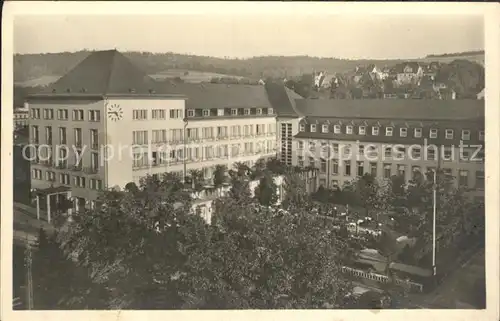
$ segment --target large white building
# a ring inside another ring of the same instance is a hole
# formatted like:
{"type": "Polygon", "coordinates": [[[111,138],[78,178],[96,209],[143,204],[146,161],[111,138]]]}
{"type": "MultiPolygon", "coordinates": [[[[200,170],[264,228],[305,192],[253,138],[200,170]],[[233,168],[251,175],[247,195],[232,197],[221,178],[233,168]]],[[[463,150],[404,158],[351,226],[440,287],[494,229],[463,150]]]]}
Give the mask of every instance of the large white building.
{"type": "MultiPolygon", "coordinates": [[[[250,166],[259,159],[275,156],[277,149],[276,122],[276,111],[283,102],[271,99],[277,94],[269,94],[270,88],[261,85],[225,84],[177,84],[169,82],[156,82],[135,66],[119,52],[112,50],[92,53],[72,70],[47,89],[45,93],[30,96],[28,100],[30,133],[30,143],[38,152],[31,162],[31,186],[36,192],[42,208],[50,208],[49,194],[70,194],[77,210],[85,206],[94,206],[99,191],[105,188],[123,188],[127,183],[139,181],[141,177],[169,172],[177,172],[181,175],[187,174],[191,169],[200,169],[209,180],[216,164],[224,164],[230,168],[234,162],[244,162],[250,166]]],[[[277,96],[290,92],[282,86],[273,88],[280,91],[277,96]]]]}

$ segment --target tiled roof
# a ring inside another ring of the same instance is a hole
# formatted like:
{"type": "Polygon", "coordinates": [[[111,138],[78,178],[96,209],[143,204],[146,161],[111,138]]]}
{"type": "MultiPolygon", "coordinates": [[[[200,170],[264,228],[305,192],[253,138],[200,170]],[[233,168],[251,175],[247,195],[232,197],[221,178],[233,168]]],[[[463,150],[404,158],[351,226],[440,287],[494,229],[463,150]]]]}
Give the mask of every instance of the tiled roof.
{"type": "Polygon", "coordinates": [[[187,97],[186,103],[186,107],[195,109],[228,108],[245,108],[258,107],[265,108],[274,108],[267,96],[265,87],[261,85],[229,84],[220,84],[204,83],[200,84],[182,83],[176,83],[168,81],[160,83],[160,91],[169,94],[183,95],[187,97]]]}
{"type": "Polygon", "coordinates": [[[148,94],[151,90],[155,90],[156,82],[143,71],[134,65],[131,61],[116,50],[110,50],[106,51],[96,51],[91,53],[74,68],[45,90],[46,93],[64,94],[73,93],[100,94],[128,94],[132,93],[141,94],[148,94]]]}
{"type": "Polygon", "coordinates": [[[478,100],[442,100],[420,99],[362,99],[358,100],[336,99],[327,100],[313,99],[296,100],[297,109],[305,116],[332,118],[354,118],[377,119],[429,120],[471,120],[484,119],[485,114],[484,101],[478,100]]]}

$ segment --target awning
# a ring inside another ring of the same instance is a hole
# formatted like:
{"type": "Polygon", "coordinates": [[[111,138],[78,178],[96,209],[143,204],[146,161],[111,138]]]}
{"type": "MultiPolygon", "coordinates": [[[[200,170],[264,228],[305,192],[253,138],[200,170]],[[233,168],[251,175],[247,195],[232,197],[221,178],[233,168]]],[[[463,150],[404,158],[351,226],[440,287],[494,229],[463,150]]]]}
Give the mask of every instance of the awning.
{"type": "Polygon", "coordinates": [[[62,193],[67,192],[71,190],[71,188],[64,186],[58,186],[56,187],[52,187],[41,189],[35,189],[30,192],[34,195],[45,196],[51,194],[62,193]]]}

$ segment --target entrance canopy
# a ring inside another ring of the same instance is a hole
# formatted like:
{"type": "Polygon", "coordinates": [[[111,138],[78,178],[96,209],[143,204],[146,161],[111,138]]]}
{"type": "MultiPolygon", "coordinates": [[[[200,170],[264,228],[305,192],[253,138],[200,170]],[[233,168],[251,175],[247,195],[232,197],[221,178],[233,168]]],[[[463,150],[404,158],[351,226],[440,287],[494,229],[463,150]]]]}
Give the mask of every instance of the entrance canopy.
{"type": "Polygon", "coordinates": [[[44,196],[52,194],[62,193],[69,192],[71,189],[69,187],[63,186],[60,186],[56,187],[52,187],[41,189],[36,189],[32,190],[32,194],[36,196],[44,196]]]}

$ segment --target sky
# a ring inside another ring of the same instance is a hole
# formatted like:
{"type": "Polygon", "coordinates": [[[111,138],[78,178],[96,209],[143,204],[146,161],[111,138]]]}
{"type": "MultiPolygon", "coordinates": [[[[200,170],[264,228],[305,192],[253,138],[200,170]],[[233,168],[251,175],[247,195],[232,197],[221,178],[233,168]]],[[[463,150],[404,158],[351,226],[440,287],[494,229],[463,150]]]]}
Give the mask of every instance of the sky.
{"type": "Polygon", "coordinates": [[[432,54],[451,53],[484,49],[484,28],[482,16],[468,15],[344,15],[319,14],[309,15],[210,15],[160,15],[156,16],[124,15],[109,16],[85,15],[48,15],[16,16],[14,23],[14,53],[40,53],[68,51],[117,49],[123,51],[169,52],[220,57],[243,58],[268,55],[288,56],[303,55],[355,59],[368,58],[372,59],[417,58],[432,54]]]}

